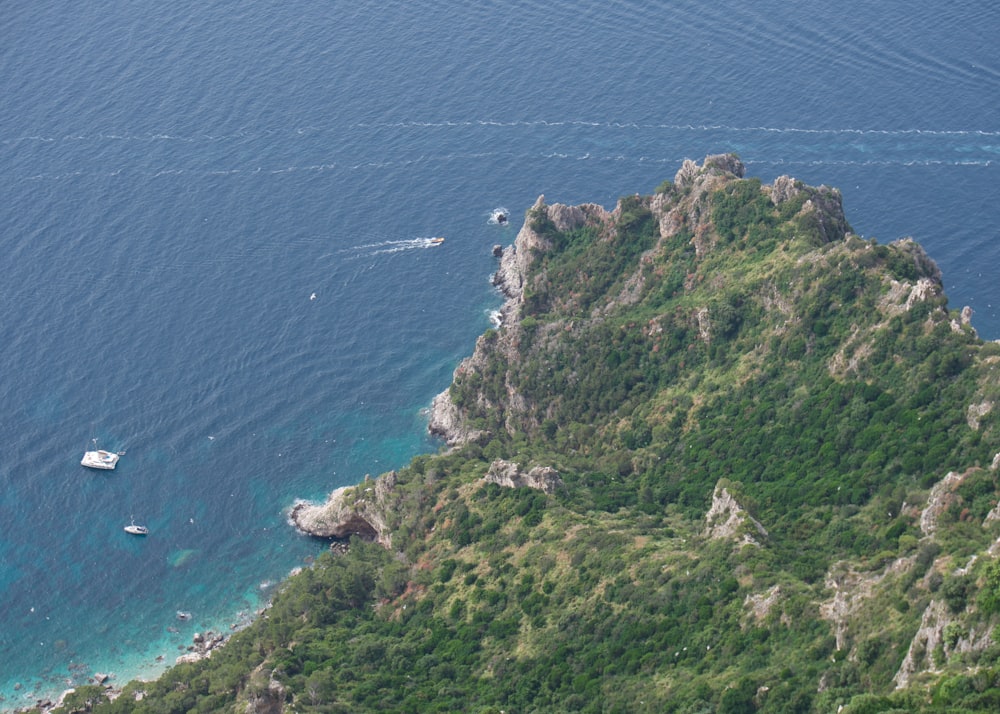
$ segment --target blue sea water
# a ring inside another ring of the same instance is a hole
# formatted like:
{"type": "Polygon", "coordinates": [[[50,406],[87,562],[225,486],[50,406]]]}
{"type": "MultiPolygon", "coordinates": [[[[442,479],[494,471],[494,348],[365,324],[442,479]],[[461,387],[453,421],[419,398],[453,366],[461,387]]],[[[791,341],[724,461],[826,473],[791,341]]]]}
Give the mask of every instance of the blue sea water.
{"type": "Polygon", "coordinates": [[[425,435],[424,410],[501,302],[489,283],[492,244],[511,242],[524,211],[542,192],[550,202],[614,204],[619,195],[650,192],[686,159],[732,150],[765,182],[781,174],[839,187],[854,231],[885,242],[911,234],[942,267],[951,307],[972,306],[974,327],[987,339],[1000,338],[1000,200],[1000,59],[1000,6],[992,2],[806,2],[521,0],[505,3],[297,0],[65,3],[11,0],[0,15],[0,331],[3,417],[0,421],[0,708],[19,706],[109,671],[118,682],[163,671],[200,630],[230,628],[265,602],[275,583],[323,549],[287,526],[285,512],[296,498],[314,498],[440,447],[425,435]],[[115,472],[88,472],[78,461],[95,438],[100,447],[126,452],[115,472]],[[492,226],[486,219],[500,204],[512,210],[513,227],[492,226]],[[121,529],[133,516],[152,530],[147,538],[128,537],[121,529]]]}

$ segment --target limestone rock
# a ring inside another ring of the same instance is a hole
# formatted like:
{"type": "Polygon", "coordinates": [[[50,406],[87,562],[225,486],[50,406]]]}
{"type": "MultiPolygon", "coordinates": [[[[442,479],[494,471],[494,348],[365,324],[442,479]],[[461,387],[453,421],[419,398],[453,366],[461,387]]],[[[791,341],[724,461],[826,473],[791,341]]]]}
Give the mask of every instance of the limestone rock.
{"type": "Polygon", "coordinates": [[[676,172],[673,183],[677,188],[685,188],[693,184],[695,178],[699,172],[699,168],[696,162],[690,159],[685,159],[682,163],[681,168],[676,172]]]}
{"type": "Polygon", "coordinates": [[[937,295],[939,286],[929,279],[921,277],[913,287],[906,300],[905,308],[908,312],[917,302],[923,302],[937,295]]]}
{"type": "Polygon", "coordinates": [[[733,154],[719,154],[706,156],[701,167],[695,162],[689,159],[685,159],[675,176],[674,183],[678,188],[687,188],[694,184],[698,177],[707,173],[716,174],[721,172],[734,175],[741,179],[745,174],[745,165],[733,154]]]}
{"type": "Polygon", "coordinates": [[[959,636],[950,641],[946,634],[947,628],[954,623],[960,623],[960,616],[952,614],[943,600],[932,600],[923,613],[920,626],[909,647],[907,653],[894,678],[897,689],[905,688],[916,674],[923,671],[938,672],[939,668],[934,661],[934,651],[941,649],[946,659],[956,653],[965,653],[983,650],[992,643],[991,629],[983,624],[966,628],[959,625],[959,636]]]}
{"type": "Polygon", "coordinates": [[[968,405],[967,414],[967,423],[971,430],[978,430],[980,425],[981,418],[987,415],[992,411],[993,405],[992,401],[985,401],[981,403],[968,405]]]}
{"type": "Polygon", "coordinates": [[[944,628],[949,620],[947,608],[943,600],[932,600],[923,613],[920,626],[909,647],[906,655],[893,680],[898,690],[907,686],[912,676],[921,670],[934,669],[932,654],[941,641],[944,628]]]}
{"type": "Polygon", "coordinates": [[[650,203],[651,211],[659,222],[661,238],[667,238],[675,234],[682,228],[687,228],[694,235],[692,242],[699,257],[708,254],[714,247],[717,237],[711,218],[710,211],[704,209],[705,203],[703,199],[735,177],[740,178],[744,175],[745,169],[741,161],[733,154],[706,156],[701,167],[691,160],[685,160],[675,177],[674,183],[675,191],[681,191],[685,198],[679,203],[673,204],[671,195],[657,194],[650,203]],[[674,206],[667,212],[668,205],[674,206]]]}
{"type": "Polygon", "coordinates": [[[212,652],[223,645],[227,638],[221,633],[207,630],[204,634],[200,633],[195,633],[192,639],[192,644],[188,648],[188,653],[177,657],[176,663],[195,662],[205,659],[211,656],[212,652]]]}
{"type": "MultiPolygon", "coordinates": [[[[246,708],[246,714],[282,714],[285,710],[285,702],[288,695],[283,684],[275,679],[272,671],[266,687],[254,687],[248,692],[246,708]]],[[[262,676],[259,670],[255,673],[255,677],[262,676]]]]}
{"type": "Polygon", "coordinates": [[[396,482],[396,473],[391,471],[372,481],[368,480],[357,486],[340,488],[333,491],[323,504],[300,501],[294,505],[290,513],[290,520],[299,530],[309,535],[325,538],[344,539],[354,535],[377,542],[386,547],[391,547],[391,537],[384,515],[391,507],[388,501],[396,482]]]}
{"type": "Polygon", "coordinates": [[[843,240],[849,233],[849,225],[843,212],[842,195],[839,190],[822,185],[812,191],[808,200],[804,203],[799,215],[810,214],[819,231],[820,239],[825,243],[829,243],[843,240]]]}
{"type": "Polygon", "coordinates": [[[513,488],[527,487],[541,490],[546,493],[553,493],[564,485],[555,468],[536,466],[525,472],[515,463],[500,459],[492,462],[483,480],[488,483],[494,483],[504,487],[513,488]]]}
{"type": "Polygon", "coordinates": [[[909,255],[913,262],[917,270],[917,274],[927,275],[931,281],[940,287],[942,284],[942,274],[938,265],[912,237],[905,237],[892,242],[891,245],[909,255]]]}
{"type": "Polygon", "coordinates": [[[797,196],[801,191],[798,184],[798,181],[786,175],[783,175],[776,178],[773,183],[771,188],[770,195],[772,203],[778,206],[797,196]]]}
{"type": "Polygon", "coordinates": [[[481,435],[481,431],[468,428],[463,420],[459,410],[452,400],[449,391],[445,390],[434,397],[429,411],[428,428],[429,433],[443,438],[449,446],[453,446],[474,441],[481,435]]]}
{"type": "Polygon", "coordinates": [[[747,513],[731,494],[726,487],[717,485],[713,492],[712,503],[710,508],[705,517],[706,525],[704,535],[711,539],[734,539],[743,544],[754,545],[759,545],[757,537],[767,538],[767,532],[761,524],[747,513]]]}
{"type": "Polygon", "coordinates": [[[726,173],[734,175],[738,178],[743,178],[745,175],[745,165],[734,153],[707,155],[703,162],[703,171],[717,170],[726,173]]]}
{"type": "Polygon", "coordinates": [[[701,307],[695,313],[695,317],[697,322],[699,337],[704,343],[709,344],[711,341],[711,323],[709,311],[707,307],[701,307]]]}
{"type": "MultiPolygon", "coordinates": [[[[544,195],[540,195],[528,213],[529,217],[522,226],[512,246],[502,251],[499,267],[493,277],[493,284],[507,297],[499,312],[499,329],[489,338],[480,335],[473,354],[460,363],[453,376],[456,380],[464,374],[482,369],[488,362],[488,353],[499,352],[510,364],[518,359],[521,335],[520,316],[527,271],[538,254],[551,249],[551,243],[534,229],[535,217],[546,217],[563,231],[591,220],[606,220],[609,215],[602,207],[593,204],[571,207],[545,204],[544,195]]],[[[469,426],[464,416],[451,399],[448,389],[433,398],[430,408],[428,427],[430,433],[443,438],[450,447],[479,440],[485,433],[469,426]]],[[[518,395],[509,390],[504,407],[513,415],[524,412],[526,406],[518,395]]]]}
{"type": "Polygon", "coordinates": [[[954,492],[964,479],[964,475],[954,472],[949,472],[944,478],[933,486],[928,497],[927,505],[922,512],[920,518],[920,526],[922,533],[926,536],[933,535],[937,528],[937,521],[940,514],[945,511],[954,498],[954,492]]]}
{"type": "Polygon", "coordinates": [[[779,585],[775,585],[765,592],[749,594],[744,598],[744,608],[755,623],[759,623],[767,618],[781,598],[781,591],[779,585]]]}

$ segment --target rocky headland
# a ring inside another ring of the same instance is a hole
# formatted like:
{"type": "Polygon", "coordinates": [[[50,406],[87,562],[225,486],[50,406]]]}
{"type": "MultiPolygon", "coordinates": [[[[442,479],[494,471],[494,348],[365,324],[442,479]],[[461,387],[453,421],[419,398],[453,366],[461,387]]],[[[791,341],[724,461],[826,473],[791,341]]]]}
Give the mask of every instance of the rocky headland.
{"type": "Polygon", "coordinates": [[[358,486],[342,487],[333,491],[323,503],[300,501],[293,505],[289,513],[290,522],[300,531],[310,536],[341,541],[356,536],[379,543],[386,547],[391,547],[391,534],[387,525],[385,515],[390,507],[389,500],[396,482],[396,473],[391,471],[374,479],[368,477],[358,486]]]}
{"type": "MultiPolygon", "coordinates": [[[[948,311],[938,266],[909,238],[882,245],[852,234],[837,190],[781,176],[769,184],[747,177],[737,156],[721,155],[685,164],[650,196],[624,196],[615,207],[533,203],[512,245],[493,249],[499,261],[493,281],[505,298],[496,318],[431,406],[427,428],[448,446],[398,469],[289,508],[289,522],[305,534],[333,542],[312,569],[282,586],[266,618],[229,649],[251,652],[244,675],[225,695],[232,711],[280,712],[335,705],[362,711],[437,705],[538,710],[609,702],[624,711],[641,699],[655,711],[917,711],[932,696],[968,702],[1000,681],[994,634],[1000,613],[1000,516],[997,443],[1000,349],[977,338],[968,311],[948,311]]],[[[207,633],[181,657],[180,676],[230,667],[229,656],[209,658],[217,637],[207,633]]],[[[142,687],[142,696],[177,702],[184,684],[142,687]]],[[[189,690],[186,711],[208,702],[189,690]]]]}

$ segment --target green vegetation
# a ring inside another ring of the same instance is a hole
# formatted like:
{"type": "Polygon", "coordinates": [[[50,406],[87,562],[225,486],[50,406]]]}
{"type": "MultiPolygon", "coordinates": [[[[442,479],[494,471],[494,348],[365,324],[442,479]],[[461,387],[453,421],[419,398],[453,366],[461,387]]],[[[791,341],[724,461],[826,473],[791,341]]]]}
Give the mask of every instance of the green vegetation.
{"type": "Polygon", "coordinates": [[[176,666],[154,683],[130,683],[114,702],[88,686],[66,700],[66,712],[356,711],[829,712],[992,712],[1000,709],[1000,561],[986,550],[999,536],[997,470],[1000,351],[948,311],[934,264],[912,242],[885,246],[849,235],[836,192],[795,184],[779,198],[756,179],[741,179],[713,164],[690,179],[662,183],[653,197],[624,197],[615,212],[560,231],[548,207],[538,206],[527,217],[536,238],[517,319],[486,335],[451,387],[451,400],[476,439],[441,454],[422,456],[397,473],[388,520],[392,550],[354,539],[345,555],[328,554],[285,583],[264,615],[204,661],[176,666]],[[486,483],[482,478],[497,460],[556,469],[564,485],[553,493],[486,483]],[[709,530],[705,515],[724,491],[739,505],[710,524],[736,519],[734,528],[709,530]]]}

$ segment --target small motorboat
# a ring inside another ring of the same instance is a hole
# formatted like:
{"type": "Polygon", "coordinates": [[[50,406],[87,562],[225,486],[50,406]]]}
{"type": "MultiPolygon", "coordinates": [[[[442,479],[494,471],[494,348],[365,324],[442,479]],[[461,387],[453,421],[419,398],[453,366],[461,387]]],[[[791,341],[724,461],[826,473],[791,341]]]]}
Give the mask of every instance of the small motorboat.
{"type": "Polygon", "coordinates": [[[439,245],[445,241],[445,237],[434,237],[430,239],[431,244],[435,245],[439,245]]]}

